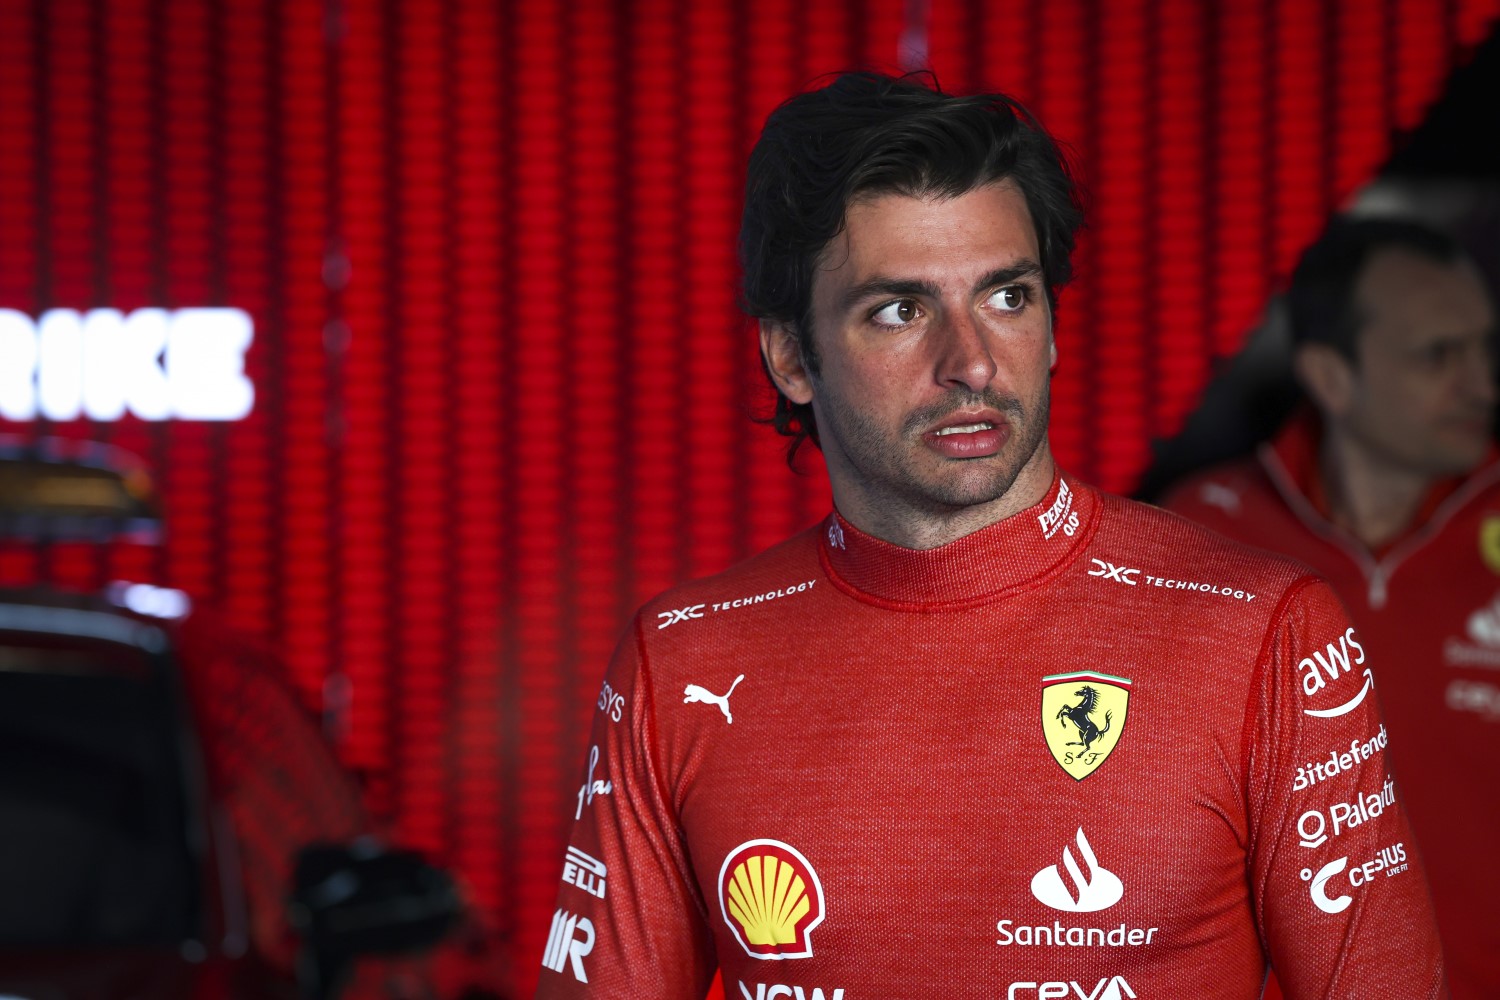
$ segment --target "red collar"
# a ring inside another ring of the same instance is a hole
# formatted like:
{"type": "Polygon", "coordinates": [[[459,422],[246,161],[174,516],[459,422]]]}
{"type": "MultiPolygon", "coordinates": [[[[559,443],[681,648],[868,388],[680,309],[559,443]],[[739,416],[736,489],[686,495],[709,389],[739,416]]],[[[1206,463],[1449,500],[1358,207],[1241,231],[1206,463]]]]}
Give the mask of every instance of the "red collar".
{"type": "MultiPolygon", "coordinates": [[[[1310,407],[1303,407],[1288,420],[1269,443],[1270,448],[1289,477],[1292,484],[1325,521],[1332,523],[1332,513],[1320,465],[1320,445],[1322,437],[1322,422],[1317,412],[1310,407]]],[[[1432,484],[1413,518],[1401,533],[1380,547],[1374,554],[1380,556],[1418,532],[1433,518],[1439,507],[1461,487],[1469,477],[1456,476],[1439,479],[1432,484]]],[[[1492,446],[1479,468],[1483,469],[1497,459],[1496,449],[1492,446]]]]}
{"type": "Polygon", "coordinates": [[[1062,570],[1093,533],[1099,497],[1091,488],[1058,476],[1042,500],[1035,506],[935,549],[911,550],[864,533],[834,512],[825,522],[820,547],[822,560],[834,584],[847,592],[879,604],[909,610],[979,604],[1036,584],[1062,570]]]}

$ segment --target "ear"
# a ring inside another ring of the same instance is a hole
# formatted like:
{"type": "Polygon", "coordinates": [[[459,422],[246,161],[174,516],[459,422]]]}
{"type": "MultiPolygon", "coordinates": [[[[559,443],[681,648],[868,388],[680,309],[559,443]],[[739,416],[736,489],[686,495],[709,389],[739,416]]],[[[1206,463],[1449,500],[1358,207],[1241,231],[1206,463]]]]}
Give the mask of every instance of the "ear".
{"type": "Polygon", "coordinates": [[[1055,373],[1057,369],[1059,361],[1055,338],[1049,332],[1049,373],[1055,373]]]}
{"type": "Polygon", "coordinates": [[[1293,356],[1293,366],[1295,375],[1318,409],[1328,416],[1337,418],[1347,413],[1352,406],[1357,378],[1352,363],[1334,348],[1324,344],[1311,343],[1297,348],[1293,356]]]}
{"type": "Polygon", "coordinates": [[[761,351],[771,378],[783,395],[796,404],[809,404],[813,397],[812,378],[806,370],[802,353],[794,328],[789,324],[780,321],[761,319],[759,325],[761,351]]]}

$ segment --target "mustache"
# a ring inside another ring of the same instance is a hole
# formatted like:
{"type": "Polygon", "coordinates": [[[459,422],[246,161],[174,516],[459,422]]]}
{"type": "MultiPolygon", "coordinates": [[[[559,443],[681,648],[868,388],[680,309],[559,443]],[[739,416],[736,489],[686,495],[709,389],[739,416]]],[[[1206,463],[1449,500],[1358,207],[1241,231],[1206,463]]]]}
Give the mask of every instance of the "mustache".
{"type": "Polygon", "coordinates": [[[991,388],[976,393],[959,389],[952,390],[936,402],[910,414],[903,423],[901,430],[906,435],[917,434],[933,424],[965,409],[990,408],[1015,418],[1025,419],[1025,408],[1017,397],[1003,394],[991,388]]]}

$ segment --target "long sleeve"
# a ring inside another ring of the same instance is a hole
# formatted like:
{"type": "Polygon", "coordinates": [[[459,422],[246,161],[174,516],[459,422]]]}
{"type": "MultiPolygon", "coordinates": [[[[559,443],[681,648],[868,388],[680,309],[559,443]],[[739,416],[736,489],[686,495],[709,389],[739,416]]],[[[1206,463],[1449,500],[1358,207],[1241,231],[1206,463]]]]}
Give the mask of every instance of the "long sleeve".
{"type": "Polygon", "coordinates": [[[637,620],[620,643],[599,694],[587,757],[580,776],[574,826],[562,867],[562,882],[545,949],[538,998],[684,998],[704,995],[716,965],[704,902],[689,864],[682,833],[657,756],[656,721],[649,669],[637,620]]]}
{"type": "Polygon", "coordinates": [[[1251,821],[1250,876],[1260,929],[1277,975],[1289,1000],[1380,996],[1422,998],[1445,996],[1441,954],[1420,859],[1386,758],[1386,735],[1365,650],[1331,589],[1310,581],[1290,590],[1268,636],[1245,727],[1246,790],[1251,821]]]}

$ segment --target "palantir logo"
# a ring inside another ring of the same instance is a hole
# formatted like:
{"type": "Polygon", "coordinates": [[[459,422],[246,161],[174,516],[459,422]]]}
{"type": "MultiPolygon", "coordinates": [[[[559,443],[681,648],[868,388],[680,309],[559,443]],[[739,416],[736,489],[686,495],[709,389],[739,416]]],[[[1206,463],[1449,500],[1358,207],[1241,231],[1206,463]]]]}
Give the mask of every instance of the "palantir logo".
{"type": "Polygon", "coordinates": [[[1058,865],[1049,866],[1036,873],[1031,884],[1032,893],[1041,902],[1051,908],[1067,912],[1092,912],[1105,909],[1117,903],[1123,896],[1123,884],[1117,876],[1099,864],[1085,835],[1080,826],[1076,835],[1076,845],[1088,873],[1081,868],[1070,847],[1064,846],[1062,865],[1071,879],[1072,889],[1064,880],[1058,865]]]}
{"type": "Polygon", "coordinates": [[[583,960],[593,949],[596,937],[594,926],[588,918],[560,909],[555,911],[543,959],[544,967],[561,974],[571,961],[571,972],[579,982],[588,983],[583,960]]]}

